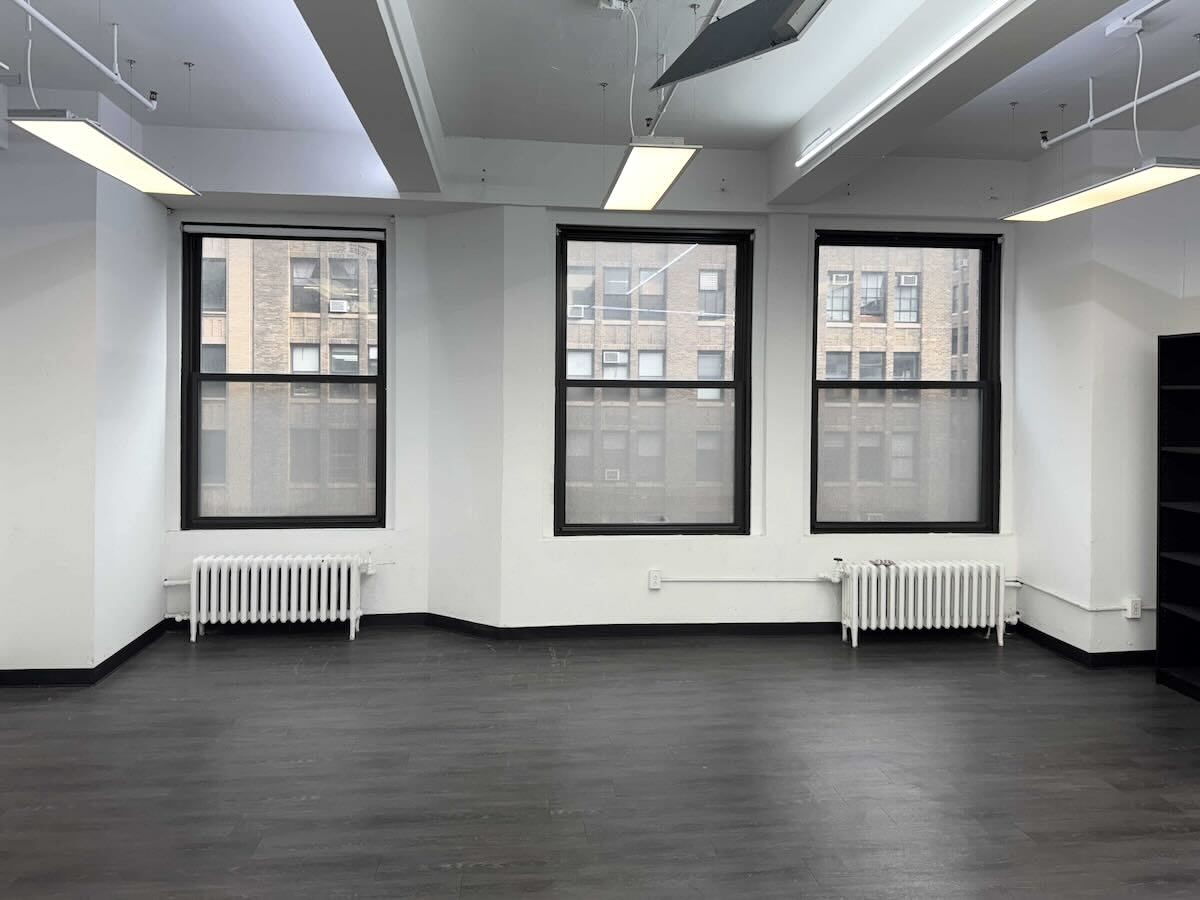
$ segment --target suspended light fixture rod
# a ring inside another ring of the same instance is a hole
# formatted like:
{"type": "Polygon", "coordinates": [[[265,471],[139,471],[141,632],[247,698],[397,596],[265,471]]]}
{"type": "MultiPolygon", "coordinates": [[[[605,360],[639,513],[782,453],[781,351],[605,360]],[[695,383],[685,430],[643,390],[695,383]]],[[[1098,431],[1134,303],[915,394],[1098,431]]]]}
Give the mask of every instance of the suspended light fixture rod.
{"type": "Polygon", "coordinates": [[[118,34],[117,25],[113,25],[113,41],[114,63],[112,69],[102,62],[34,7],[26,0],[9,0],[15,5],[42,25],[49,32],[64,43],[113,82],[113,84],[125,91],[149,110],[156,110],[157,100],[152,91],[150,99],[137,91],[123,79],[118,70],[118,34]]]}
{"type": "MultiPolygon", "coordinates": [[[[1042,149],[1047,149],[1073,137],[1086,132],[1095,126],[1131,111],[1136,104],[1131,101],[1106,113],[1099,115],[1080,125],[1053,138],[1047,138],[1042,141],[1042,149]]],[[[1200,71],[1196,71],[1156,90],[1143,95],[1135,102],[1139,108],[1148,102],[1163,96],[1200,79],[1200,71]]]]}

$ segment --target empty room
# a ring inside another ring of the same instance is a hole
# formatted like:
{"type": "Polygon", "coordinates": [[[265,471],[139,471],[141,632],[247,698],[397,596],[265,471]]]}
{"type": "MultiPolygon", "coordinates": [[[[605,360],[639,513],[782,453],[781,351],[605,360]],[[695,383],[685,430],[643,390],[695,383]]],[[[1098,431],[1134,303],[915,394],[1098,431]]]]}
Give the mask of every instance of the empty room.
{"type": "Polygon", "coordinates": [[[1200,170],[1200,0],[0,0],[0,898],[47,898],[803,898],[807,900],[1129,900],[1200,897],[1200,170]]]}

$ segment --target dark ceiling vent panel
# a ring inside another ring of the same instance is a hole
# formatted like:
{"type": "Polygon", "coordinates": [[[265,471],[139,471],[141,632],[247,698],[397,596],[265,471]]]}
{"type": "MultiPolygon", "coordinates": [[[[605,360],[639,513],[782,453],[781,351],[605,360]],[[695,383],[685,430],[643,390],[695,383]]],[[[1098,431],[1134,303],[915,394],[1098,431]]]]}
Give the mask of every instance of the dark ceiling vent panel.
{"type": "Polygon", "coordinates": [[[654,90],[750,59],[796,40],[828,0],[755,0],[744,7],[709,24],[676,60],[653,86],[654,90]]]}

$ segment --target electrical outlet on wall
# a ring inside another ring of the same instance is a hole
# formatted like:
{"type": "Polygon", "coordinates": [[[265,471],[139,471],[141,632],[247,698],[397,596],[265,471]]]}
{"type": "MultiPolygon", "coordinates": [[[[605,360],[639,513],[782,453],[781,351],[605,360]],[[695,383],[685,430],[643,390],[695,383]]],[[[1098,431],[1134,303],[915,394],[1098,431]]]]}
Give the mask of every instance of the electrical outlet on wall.
{"type": "Polygon", "coordinates": [[[661,570],[653,569],[648,572],[648,589],[653,591],[662,590],[662,575],[661,570]]]}
{"type": "Polygon", "coordinates": [[[1142,615],[1143,602],[1141,596],[1129,596],[1123,602],[1124,609],[1123,611],[1125,619],[1139,619],[1142,615]]]}

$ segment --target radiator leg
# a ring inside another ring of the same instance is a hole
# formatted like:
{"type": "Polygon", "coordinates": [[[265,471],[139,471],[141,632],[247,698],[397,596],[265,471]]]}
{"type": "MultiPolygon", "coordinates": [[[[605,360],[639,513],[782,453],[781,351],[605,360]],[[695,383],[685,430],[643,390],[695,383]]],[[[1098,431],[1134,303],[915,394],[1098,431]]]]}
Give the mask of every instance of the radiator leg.
{"type": "Polygon", "coordinates": [[[193,616],[190,622],[190,640],[192,643],[196,643],[197,633],[197,623],[195,617],[193,616]]]}
{"type": "Polygon", "coordinates": [[[858,643],[858,629],[855,625],[852,629],[852,647],[857,649],[858,643]]]}
{"type": "Polygon", "coordinates": [[[1005,623],[1002,617],[996,626],[998,645],[1003,648],[1004,645],[1004,641],[1005,623]]]}
{"type": "Polygon", "coordinates": [[[844,620],[842,623],[841,635],[842,633],[842,641],[846,643],[848,636],[848,625],[844,620]]]}
{"type": "Polygon", "coordinates": [[[355,640],[356,632],[356,618],[352,610],[349,616],[349,638],[351,641],[355,640]]]}
{"type": "Polygon", "coordinates": [[[198,634],[203,637],[205,632],[205,627],[202,622],[198,627],[198,634]]]}

